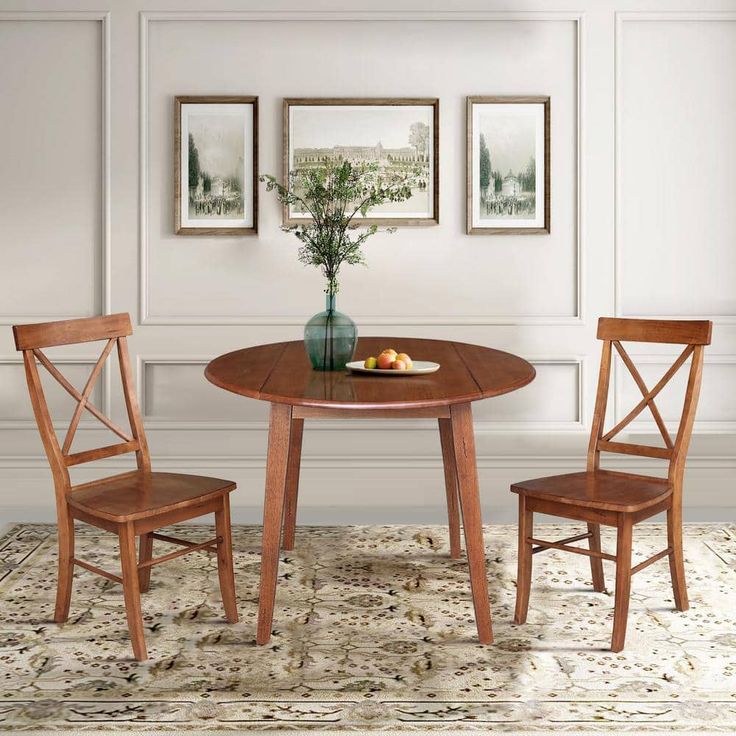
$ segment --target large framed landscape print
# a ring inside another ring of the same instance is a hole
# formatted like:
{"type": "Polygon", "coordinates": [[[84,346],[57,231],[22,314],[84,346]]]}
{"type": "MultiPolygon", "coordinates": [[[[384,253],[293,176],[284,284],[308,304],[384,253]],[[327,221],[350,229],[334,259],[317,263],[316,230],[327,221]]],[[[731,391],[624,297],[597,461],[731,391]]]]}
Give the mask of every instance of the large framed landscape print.
{"type": "Polygon", "coordinates": [[[180,96],[175,98],[175,233],[181,235],[248,235],[257,233],[258,125],[258,98],[250,96],[180,96]]]}
{"type": "Polygon", "coordinates": [[[538,234],[550,232],[550,97],[467,97],[467,234],[538,234]]]}
{"type": "MultiPolygon", "coordinates": [[[[389,180],[404,177],[411,187],[411,197],[399,202],[390,202],[374,208],[365,216],[356,218],[372,224],[399,225],[437,224],[439,219],[439,102],[436,98],[293,98],[284,100],[284,181],[289,172],[322,165],[327,159],[376,164],[377,176],[389,180]]],[[[307,221],[308,215],[292,205],[284,211],[284,223],[291,224],[307,221]]]]}

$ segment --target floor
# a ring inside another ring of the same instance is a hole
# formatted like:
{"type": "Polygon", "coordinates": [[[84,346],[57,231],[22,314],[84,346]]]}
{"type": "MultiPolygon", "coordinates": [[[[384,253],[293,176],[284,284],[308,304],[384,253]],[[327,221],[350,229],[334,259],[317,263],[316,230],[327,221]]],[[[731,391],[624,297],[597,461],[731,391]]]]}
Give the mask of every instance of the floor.
{"type": "MultiPolygon", "coordinates": [[[[226,625],[220,603],[214,559],[190,554],[154,570],[152,587],[143,604],[150,660],[140,664],[131,658],[120,587],[81,569],[76,576],[70,621],[61,627],[52,623],[55,576],[55,538],[52,524],[14,525],[0,541],[0,731],[71,733],[141,732],[202,734],[269,731],[350,733],[461,731],[519,734],[574,733],[736,733],[736,610],[732,604],[736,572],[736,529],[699,523],[686,526],[685,549],[691,604],[689,613],[674,612],[666,560],[649,567],[634,579],[627,650],[617,655],[608,652],[613,597],[590,592],[588,559],[555,551],[536,556],[529,624],[513,626],[516,528],[510,525],[486,527],[486,546],[496,642],[490,648],[476,643],[466,563],[449,559],[446,529],[438,526],[299,527],[295,552],[282,554],[273,637],[267,647],[254,646],[259,564],[259,527],[237,526],[233,529],[241,623],[226,625]]],[[[115,539],[110,535],[81,525],[78,529],[78,556],[115,571],[115,539]]],[[[640,525],[635,532],[635,561],[661,549],[665,538],[662,525],[640,525]]],[[[568,534],[569,527],[542,526],[535,533],[549,539],[568,534]]],[[[176,533],[193,538],[206,533],[200,527],[182,526],[176,533]]]]}

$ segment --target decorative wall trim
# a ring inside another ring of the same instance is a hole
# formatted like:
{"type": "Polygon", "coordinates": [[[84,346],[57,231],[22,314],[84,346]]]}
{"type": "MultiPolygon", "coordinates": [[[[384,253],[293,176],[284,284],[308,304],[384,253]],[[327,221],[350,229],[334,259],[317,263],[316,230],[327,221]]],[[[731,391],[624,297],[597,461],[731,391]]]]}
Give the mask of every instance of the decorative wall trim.
{"type": "MultiPolygon", "coordinates": [[[[147,390],[145,376],[147,365],[199,365],[203,367],[213,358],[198,356],[171,356],[137,355],[136,388],[147,431],[164,430],[200,430],[207,431],[230,430],[266,432],[268,428],[268,421],[186,421],[157,419],[153,416],[145,414],[147,390]]],[[[527,358],[532,365],[564,365],[577,367],[577,388],[575,398],[577,406],[577,417],[571,421],[509,421],[475,420],[475,433],[502,432],[555,432],[588,431],[585,397],[585,358],[577,356],[571,357],[551,357],[527,358]]],[[[310,424],[310,430],[342,430],[346,429],[391,431],[424,430],[435,431],[435,423],[429,420],[407,420],[399,422],[380,420],[320,420],[310,424]]]]}
{"type": "MultiPolygon", "coordinates": [[[[613,404],[614,424],[619,422],[634,406],[622,407],[621,380],[628,375],[619,356],[616,356],[613,365],[614,400],[613,404]]],[[[694,425],[694,434],[723,434],[736,433],[736,418],[728,420],[698,420],[697,413],[694,425]]],[[[629,354],[636,365],[662,365],[662,375],[678,358],[679,354],[652,355],[636,354],[629,354]]],[[[647,420],[636,419],[624,431],[630,435],[654,434],[659,436],[659,431],[648,410],[644,409],[640,417],[651,417],[647,420]]],[[[728,365],[736,367],[736,355],[712,355],[704,352],[704,365],[728,365]]],[[[680,372],[688,372],[690,361],[680,368],[680,372]]],[[[636,403],[641,397],[638,393],[636,403]]],[[[669,426],[671,433],[674,426],[669,426]]]]}
{"type": "Polygon", "coordinates": [[[615,114],[614,131],[615,164],[614,169],[614,314],[620,317],[644,317],[650,319],[710,319],[717,324],[736,324],[736,314],[722,315],[649,315],[625,314],[623,310],[622,279],[621,269],[622,259],[622,217],[621,206],[623,187],[623,176],[621,160],[622,101],[623,97],[622,70],[622,45],[623,27],[626,22],[669,22],[673,21],[690,22],[736,22],[736,11],[704,11],[663,11],[653,12],[621,11],[615,13],[615,30],[614,53],[615,80],[614,103],[615,114]]]}
{"type": "MultiPolygon", "coordinates": [[[[110,379],[109,365],[105,365],[99,383],[101,394],[101,400],[99,408],[105,415],[110,416],[111,410],[110,379]]],[[[74,356],[76,357],[54,357],[53,362],[55,366],[74,365],[87,365],[92,369],[99,356],[89,357],[74,356]]],[[[0,418],[0,430],[25,430],[37,428],[35,420],[9,420],[0,418]]],[[[10,355],[12,356],[0,356],[0,365],[13,365],[24,366],[22,357],[10,355]]],[[[80,430],[104,428],[104,426],[95,419],[82,419],[79,424],[80,430]]],[[[66,421],[53,421],[54,430],[66,430],[70,422],[66,421]]],[[[41,368],[42,380],[44,380],[43,374],[45,370],[41,368]]],[[[83,387],[76,386],[80,391],[83,387]]],[[[45,385],[51,385],[47,381],[45,385]]],[[[52,378],[49,382],[54,383],[52,378]]]]}
{"type": "MultiPolygon", "coordinates": [[[[435,455],[412,455],[403,456],[389,455],[320,455],[302,456],[302,469],[340,470],[373,469],[379,470],[396,469],[442,469],[442,460],[439,452],[435,455]]],[[[264,454],[238,456],[222,455],[152,456],[152,465],[157,470],[192,470],[210,468],[214,470],[241,469],[265,470],[266,459],[264,454]]],[[[536,470],[555,469],[585,470],[586,455],[478,455],[476,464],[480,470],[515,469],[527,472],[536,470]]],[[[0,472],[7,470],[28,470],[35,469],[48,471],[48,462],[45,456],[31,455],[0,455],[0,472]]],[[[736,457],[727,455],[689,455],[687,464],[688,470],[736,469],[736,457]]],[[[615,457],[606,455],[606,467],[618,469],[649,468],[655,466],[640,458],[621,456],[615,457]]],[[[134,460],[113,459],[99,461],[94,468],[84,468],[88,472],[135,469],[134,460]]]]}
{"type": "MultiPolygon", "coordinates": [[[[101,227],[99,290],[100,308],[104,314],[110,314],[111,294],[111,73],[110,12],[85,11],[10,11],[0,13],[0,21],[99,21],[101,25],[101,61],[102,65],[101,114],[101,155],[100,184],[102,192],[101,227]]],[[[0,315],[0,325],[10,325],[19,323],[49,321],[85,317],[91,315],[50,315],[0,315]]]]}
{"type": "Polygon", "coordinates": [[[547,326],[583,324],[585,303],[584,232],[585,196],[583,158],[583,112],[584,79],[583,70],[584,14],[576,12],[493,11],[236,11],[158,11],[140,13],[139,196],[139,323],[145,325],[215,325],[286,326],[303,325],[307,315],[262,316],[234,315],[204,316],[156,315],[149,312],[148,175],[148,32],[150,23],[170,21],[239,21],[252,22],[275,21],[413,21],[573,21],[576,25],[576,155],[575,314],[571,316],[521,315],[460,315],[438,316],[414,315],[352,315],[360,324],[373,326],[426,325],[486,325],[491,326],[514,325],[547,326]]]}

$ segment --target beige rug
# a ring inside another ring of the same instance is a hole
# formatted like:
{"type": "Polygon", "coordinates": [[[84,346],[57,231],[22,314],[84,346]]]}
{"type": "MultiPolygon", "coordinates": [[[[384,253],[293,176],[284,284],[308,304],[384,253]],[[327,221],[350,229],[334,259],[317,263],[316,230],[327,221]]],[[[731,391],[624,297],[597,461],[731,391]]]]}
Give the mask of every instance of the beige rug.
{"type": "MultiPolygon", "coordinates": [[[[516,529],[508,525],[485,529],[496,644],[488,647],[476,644],[466,564],[448,559],[446,529],[426,526],[300,527],[295,552],[282,554],[273,638],[267,647],[254,646],[259,560],[259,528],[234,528],[240,624],[224,624],[214,561],[205,555],[187,555],[154,570],[152,588],[143,603],[150,660],[139,665],[131,657],[120,587],[81,569],[76,575],[69,623],[60,627],[50,622],[54,599],[56,552],[53,525],[17,525],[0,540],[0,731],[232,733],[279,729],[294,731],[483,731],[511,734],[556,732],[581,733],[736,732],[736,530],[704,525],[688,525],[684,544],[692,610],[683,614],[674,612],[666,560],[635,576],[626,652],[617,655],[606,651],[611,629],[612,596],[590,592],[587,558],[556,552],[536,556],[529,624],[513,626],[516,529]]],[[[115,537],[82,525],[78,529],[78,556],[114,570],[115,537]]],[[[663,547],[663,527],[642,525],[634,533],[638,560],[663,547]]],[[[538,532],[547,538],[567,535],[563,528],[548,526],[538,532]]],[[[201,538],[202,528],[179,527],[176,534],[201,538]]]]}

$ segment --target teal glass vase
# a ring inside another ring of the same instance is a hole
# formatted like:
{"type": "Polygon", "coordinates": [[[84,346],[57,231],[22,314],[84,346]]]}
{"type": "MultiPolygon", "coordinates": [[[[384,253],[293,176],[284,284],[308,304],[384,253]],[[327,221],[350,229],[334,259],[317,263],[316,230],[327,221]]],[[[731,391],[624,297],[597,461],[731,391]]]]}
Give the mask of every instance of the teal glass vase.
{"type": "Polygon", "coordinates": [[[335,294],[326,293],[326,309],[314,315],[307,323],[304,330],[304,341],[307,354],[314,369],[320,371],[340,371],[345,369],[346,365],[352,358],[355,350],[357,339],[357,327],[354,321],[348,316],[338,311],[335,306],[336,301],[335,294]]]}

